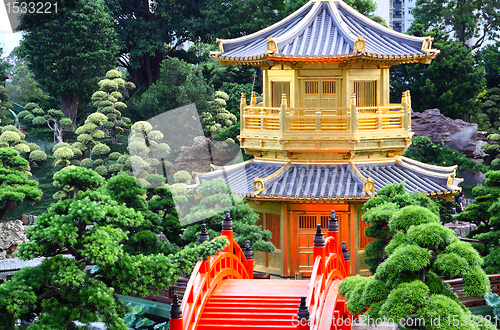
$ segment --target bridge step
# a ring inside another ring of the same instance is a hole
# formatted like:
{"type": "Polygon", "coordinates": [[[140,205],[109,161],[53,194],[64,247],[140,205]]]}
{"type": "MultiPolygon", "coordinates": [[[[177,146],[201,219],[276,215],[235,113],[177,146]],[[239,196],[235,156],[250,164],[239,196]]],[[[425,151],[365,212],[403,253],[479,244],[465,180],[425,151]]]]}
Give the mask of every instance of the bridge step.
{"type": "Polygon", "coordinates": [[[253,330],[266,329],[295,329],[294,324],[301,296],[305,296],[307,292],[308,281],[264,280],[223,280],[214,291],[205,307],[197,328],[199,330],[206,330],[219,328],[228,329],[249,328],[253,330]]]}

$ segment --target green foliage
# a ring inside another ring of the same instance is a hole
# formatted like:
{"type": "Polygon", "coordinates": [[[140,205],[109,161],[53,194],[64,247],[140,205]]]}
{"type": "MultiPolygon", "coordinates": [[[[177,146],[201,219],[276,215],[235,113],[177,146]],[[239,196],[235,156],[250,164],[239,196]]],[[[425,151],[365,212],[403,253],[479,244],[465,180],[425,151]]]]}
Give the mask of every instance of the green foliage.
{"type": "Polygon", "coordinates": [[[116,64],[117,48],[114,41],[116,35],[112,25],[113,21],[103,1],[99,0],[95,1],[84,0],[84,1],[70,1],[73,5],[71,10],[66,10],[66,3],[59,2],[60,9],[58,18],[42,15],[26,13],[21,16],[20,30],[24,31],[21,47],[21,55],[26,58],[29,68],[33,73],[36,80],[44,90],[53,95],[59,96],[61,101],[61,109],[65,117],[70,118],[75,126],[79,98],[90,94],[96,77],[102,76],[108,68],[116,64]]]}
{"type": "Polygon", "coordinates": [[[486,84],[488,89],[498,87],[500,83],[500,79],[498,75],[500,68],[500,53],[499,51],[500,43],[496,42],[495,44],[490,44],[486,45],[479,50],[476,54],[477,59],[479,64],[483,66],[485,70],[485,74],[486,84]]]}
{"type": "MultiPolygon", "coordinates": [[[[113,143],[117,143],[117,134],[123,133],[124,130],[131,121],[128,117],[122,117],[121,111],[126,109],[127,105],[121,101],[123,97],[122,93],[129,89],[134,89],[135,85],[122,79],[120,71],[110,70],[106,74],[106,78],[99,81],[99,91],[94,93],[92,96],[92,100],[98,112],[105,114],[107,118],[106,124],[106,129],[110,130],[110,134],[112,138],[113,143]]],[[[100,131],[94,131],[94,137],[101,138],[104,136],[96,136],[95,134],[100,131]]]]}
{"type": "Polygon", "coordinates": [[[73,166],[69,166],[57,172],[54,176],[54,185],[58,187],[63,187],[65,191],[72,192],[74,198],[78,192],[87,190],[88,189],[95,189],[103,185],[105,181],[102,176],[91,170],[80,167],[73,166]]]}
{"type": "Polygon", "coordinates": [[[150,295],[161,289],[171,286],[184,272],[189,272],[196,262],[206,256],[220,251],[228,244],[225,239],[205,243],[199,246],[190,246],[181,250],[164,242],[158,242],[158,238],[149,230],[157,228],[146,214],[117,202],[107,193],[108,187],[96,188],[105,181],[95,172],[79,167],[60,170],[56,175],[61,183],[87,189],[76,194],[75,198],[62,200],[50,206],[47,210],[27,232],[29,241],[18,248],[20,257],[27,259],[39,256],[51,257],[44,260],[41,265],[33,268],[28,267],[16,273],[14,277],[0,286],[0,313],[6,313],[34,322],[32,326],[54,329],[69,329],[76,320],[85,324],[98,321],[104,322],[108,329],[128,329],[121,317],[126,313],[125,309],[112,293],[118,288],[125,294],[150,295]],[[150,244],[145,249],[137,248],[144,244],[147,239],[150,244]],[[85,269],[85,265],[95,265],[89,273],[85,269]],[[73,258],[65,258],[63,254],[71,254],[73,258]]]}
{"type": "Polygon", "coordinates": [[[245,93],[246,98],[247,102],[247,106],[251,100],[251,94],[254,90],[253,89],[253,85],[249,83],[245,84],[240,84],[234,83],[224,82],[220,90],[226,92],[228,96],[227,105],[228,110],[235,115],[239,116],[241,99],[241,94],[245,93]]]}
{"type": "MultiPolygon", "coordinates": [[[[369,199],[363,206],[364,214],[361,220],[371,225],[365,231],[365,236],[377,238],[376,240],[367,244],[365,248],[365,257],[363,260],[370,268],[371,272],[374,273],[380,261],[381,254],[386,246],[393,237],[400,228],[397,223],[407,218],[402,216],[412,209],[401,212],[400,209],[410,205],[425,208],[425,214],[431,219],[437,218],[438,206],[434,202],[423,194],[415,193],[410,194],[405,189],[403,184],[394,184],[388,185],[377,191],[377,196],[369,199]],[[402,215],[393,223],[395,227],[391,230],[389,224],[395,214],[402,215]]],[[[395,241],[389,244],[394,245],[395,241]]]]}
{"type": "Polygon", "coordinates": [[[174,179],[175,183],[182,183],[189,184],[192,179],[192,178],[191,174],[187,171],[183,170],[179,171],[177,171],[174,175],[174,179]]]}
{"type": "Polygon", "coordinates": [[[3,125],[8,125],[14,122],[13,119],[9,118],[11,115],[10,111],[8,110],[12,108],[12,103],[9,102],[9,94],[6,88],[2,86],[0,86],[0,124],[3,125]]]}
{"type": "MultiPolygon", "coordinates": [[[[167,322],[163,322],[155,326],[155,322],[145,317],[145,314],[151,309],[155,307],[155,305],[147,305],[141,304],[130,308],[131,311],[124,316],[123,320],[127,327],[132,328],[137,330],[142,329],[148,329],[154,325],[154,329],[159,329],[163,327],[167,328],[167,322]]],[[[126,306],[130,307],[130,303],[126,306]]]]}
{"type": "Polygon", "coordinates": [[[417,5],[413,10],[413,14],[415,18],[413,25],[422,25],[426,30],[435,29],[443,31],[452,31],[455,39],[468,48],[474,49],[480,47],[484,41],[495,37],[500,29],[500,25],[496,13],[499,4],[495,1],[488,1],[484,2],[480,1],[460,1],[442,0],[438,1],[426,0],[418,0],[417,5]],[[476,37],[475,44],[469,41],[476,37]]]}
{"type": "Polygon", "coordinates": [[[42,191],[38,187],[38,182],[34,180],[30,180],[28,176],[31,176],[29,162],[19,156],[19,152],[11,148],[0,148],[0,220],[4,217],[11,208],[15,207],[16,203],[20,203],[25,200],[27,201],[34,202],[38,201],[42,195],[42,191]]]}
{"type": "Polygon", "coordinates": [[[214,92],[214,100],[209,102],[209,111],[203,112],[200,116],[201,121],[204,128],[205,134],[209,136],[218,134],[235,123],[237,121],[237,117],[231,113],[225,108],[226,104],[226,100],[228,100],[228,96],[225,92],[221,91],[214,92]]]}
{"type": "MultiPolygon", "coordinates": [[[[201,224],[193,224],[201,221],[205,222],[211,238],[220,235],[222,221],[225,217],[224,211],[229,210],[233,221],[234,239],[241,247],[245,246],[246,241],[249,240],[253,251],[263,251],[269,253],[275,250],[274,245],[268,241],[271,237],[270,231],[264,230],[254,224],[259,220],[259,216],[254,212],[251,207],[240,198],[232,195],[228,193],[229,189],[223,179],[220,178],[208,181],[203,181],[202,185],[197,188],[197,194],[203,196],[197,204],[192,203],[192,196],[187,196],[190,198],[189,209],[184,210],[186,203],[180,203],[180,210],[186,212],[186,215],[181,214],[181,224],[192,224],[187,227],[183,234],[184,239],[188,241],[195,242],[199,236],[201,224]]],[[[185,189],[178,192],[172,189],[174,200],[176,200],[176,194],[182,194],[185,189]]]]}
{"type": "Polygon", "coordinates": [[[404,156],[427,164],[443,166],[447,167],[450,166],[458,165],[458,171],[463,172],[471,170],[478,170],[486,173],[487,167],[477,163],[460,152],[450,148],[441,143],[441,145],[433,143],[427,136],[417,136],[413,138],[412,143],[409,148],[404,154],[404,156]]]}
{"type": "Polygon", "coordinates": [[[208,111],[210,107],[209,102],[212,98],[213,91],[202,76],[201,69],[184,61],[174,58],[168,58],[163,61],[160,74],[156,82],[134,102],[137,110],[136,119],[145,120],[173,109],[193,103],[195,103],[199,114],[208,111]]]}
{"type": "Polygon", "coordinates": [[[435,213],[428,209],[424,207],[416,205],[410,205],[401,209],[394,213],[389,222],[389,226],[390,230],[394,233],[399,230],[404,231],[410,228],[410,226],[417,226],[423,224],[427,224],[434,223],[439,224],[439,217],[435,213]]]}
{"type": "Polygon", "coordinates": [[[73,124],[69,118],[65,118],[63,112],[59,110],[51,109],[46,112],[42,109],[35,103],[28,103],[25,108],[26,110],[21,112],[18,116],[19,118],[24,119],[24,121],[32,126],[32,130],[38,126],[47,125],[54,133],[54,141],[59,143],[63,142],[63,134],[62,127],[73,124]]]}
{"type": "MultiPolygon", "coordinates": [[[[373,279],[365,279],[347,278],[338,290],[346,299],[348,310],[353,313],[367,312],[370,317],[377,317],[404,322],[411,318],[424,319],[426,329],[443,329],[443,327],[430,326],[432,321],[439,317],[444,324],[450,315],[460,317],[473,318],[472,314],[459,302],[457,296],[443,279],[458,276],[463,277],[465,294],[481,297],[490,291],[490,284],[485,272],[481,269],[482,259],[474,248],[456,238],[453,231],[441,225],[435,207],[432,211],[420,206],[410,204],[395,212],[389,219],[389,227],[395,234],[385,252],[390,256],[377,267],[373,279]]],[[[388,194],[394,200],[398,198],[397,192],[401,193],[401,187],[392,185],[383,191],[384,195],[375,197],[382,201],[373,200],[367,207],[367,213],[378,208],[388,208],[388,194]]],[[[381,219],[387,219],[387,214],[380,212],[381,219]]],[[[467,329],[480,329],[473,325],[467,329]]],[[[449,329],[459,329],[456,327],[445,327],[449,329]]],[[[484,326],[492,326],[487,321],[484,326]]]]}
{"type": "Polygon", "coordinates": [[[131,156],[130,159],[132,170],[137,173],[137,176],[142,179],[141,185],[146,186],[152,184],[144,179],[148,174],[154,174],[163,173],[164,169],[172,166],[172,164],[164,159],[170,154],[170,147],[165,143],[161,142],[165,135],[158,130],[153,129],[152,125],[145,121],[138,121],[131,126],[131,133],[129,136],[129,142],[128,149],[131,156]]]}
{"type": "Polygon", "coordinates": [[[443,115],[454,119],[461,118],[476,113],[477,107],[475,100],[484,85],[484,72],[482,67],[478,66],[470,51],[460,42],[452,40],[440,30],[434,29],[428,32],[422,30],[420,25],[406,32],[418,36],[430,36],[435,38],[433,46],[442,52],[429,64],[423,64],[419,63],[393,66],[390,71],[391,79],[391,100],[396,103],[400,103],[402,92],[410,89],[413,110],[419,112],[429,109],[439,108],[443,115]]]}

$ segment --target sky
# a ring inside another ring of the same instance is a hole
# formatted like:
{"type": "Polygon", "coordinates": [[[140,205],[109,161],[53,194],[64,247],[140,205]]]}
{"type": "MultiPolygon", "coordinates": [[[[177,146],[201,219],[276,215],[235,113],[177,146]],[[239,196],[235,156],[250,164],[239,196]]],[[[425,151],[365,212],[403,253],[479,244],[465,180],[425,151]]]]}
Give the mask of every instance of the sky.
{"type": "Polygon", "coordinates": [[[13,33],[10,25],[4,4],[4,0],[0,0],[1,5],[0,6],[0,45],[4,50],[3,56],[7,56],[14,48],[18,46],[20,41],[22,37],[21,32],[13,33]]]}

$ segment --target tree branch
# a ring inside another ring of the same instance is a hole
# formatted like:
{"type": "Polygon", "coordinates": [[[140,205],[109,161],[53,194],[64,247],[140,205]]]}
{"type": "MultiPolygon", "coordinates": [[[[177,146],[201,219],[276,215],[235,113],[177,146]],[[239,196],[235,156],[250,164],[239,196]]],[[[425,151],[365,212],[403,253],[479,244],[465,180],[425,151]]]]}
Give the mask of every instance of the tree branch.
{"type": "Polygon", "coordinates": [[[132,12],[137,13],[141,13],[145,15],[147,17],[154,20],[155,19],[157,18],[149,10],[147,11],[143,9],[133,7],[127,0],[123,0],[123,2],[127,8],[128,7],[132,12]]]}
{"type": "Polygon", "coordinates": [[[53,290],[46,292],[43,294],[37,297],[37,301],[41,301],[41,300],[58,296],[61,296],[63,292],[64,291],[60,289],[52,286],[46,286],[51,289],[53,290]]]}

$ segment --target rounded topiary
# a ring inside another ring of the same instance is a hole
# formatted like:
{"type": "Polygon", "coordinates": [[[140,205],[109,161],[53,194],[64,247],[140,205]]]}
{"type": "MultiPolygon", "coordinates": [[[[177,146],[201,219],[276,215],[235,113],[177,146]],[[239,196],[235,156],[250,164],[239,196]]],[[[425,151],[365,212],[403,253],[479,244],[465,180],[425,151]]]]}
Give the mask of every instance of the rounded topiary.
{"type": "Polygon", "coordinates": [[[80,167],[81,166],[85,168],[89,168],[93,166],[93,160],[89,158],[87,158],[83,159],[80,163],[80,167]]]}
{"type": "Polygon", "coordinates": [[[191,174],[188,172],[184,170],[183,170],[176,172],[174,175],[174,179],[175,183],[182,183],[189,184],[192,178],[191,174]]]}
{"type": "Polygon", "coordinates": [[[428,223],[439,223],[440,220],[438,215],[433,212],[425,207],[414,205],[409,205],[397,211],[391,218],[389,222],[389,228],[394,232],[399,231],[397,230],[406,231],[410,226],[414,225],[417,226],[421,224],[428,223]]]}
{"type": "Polygon", "coordinates": [[[63,126],[68,126],[72,124],[72,123],[71,119],[67,118],[62,118],[59,120],[59,124],[63,126]]]}
{"type": "Polygon", "coordinates": [[[108,158],[111,160],[115,160],[115,161],[119,159],[120,158],[122,154],[121,154],[118,152],[111,152],[113,153],[109,154],[108,158]]]}
{"type": "Polygon", "coordinates": [[[42,125],[46,124],[46,119],[44,117],[38,116],[36,117],[32,120],[32,123],[35,125],[42,125]]]}
{"type": "Polygon", "coordinates": [[[68,159],[75,156],[71,148],[67,147],[60,147],[53,153],[54,157],[62,159],[68,159]]]}
{"type": "Polygon", "coordinates": [[[413,243],[423,247],[436,245],[439,250],[449,245],[457,239],[453,230],[442,226],[440,223],[433,222],[410,227],[407,232],[408,243],[412,244],[413,243]]]}
{"type": "Polygon", "coordinates": [[[95,167],[95,171],[100,175],[103,176],[107,176],[108,172],[107,168],[105,167],[107,166],[102,165],[95,167]]]}
{"type": "Polygon", "coordinates": [[[123,165],[118,163],[114,163],[116,164],[110,164],[108,167],[109,171],[113,173],[116,173],[121,171],[123,167],[123,165]]]}
{"type": "Polygon", "coordinates": [[[0,136],[0,141],[10,143],[8,142],[13,142],[21,140],[21,136],[19,133],[12,131],[4,131],[0,136]]]}
{"type": "Polygon", "coordinates": [[[396,288],[391,291],[387,299],[380,309],[380,313],[389,318],[396,320],[407,319],[413,311],[424,306],[426,302],[429,289],[424,283],[418,280],[412,281],[412,282],[399,284],[396,288]]]}
{"type": "Polygon", "coordinates": [[[67,193],[63,191],[58,191],[52,195],[53,199],[58,200],[63,199],[67,197],[67,193]]]}
{"type": "Polygon", "coordinates": [[[109,153],[110,152],[110,148],[107,145],[100,143],[96,145],[92,148],[92,154],[100,156],[100,155],[104,155],[109,153]]]}
{"type": "Polygon", "coordinates": [[[97,159],[93,161],[93,165],[95,166],[99,166],[104,164],[104,160],[102,159],[97,159]]]}
{"type": "Polygon", "coordinates": [[[18,151],[23,153],[27,153],[30,152],[30,149],[28,145],[26,144],[16,144],[14,147],[14,149],[18,151]]]}

